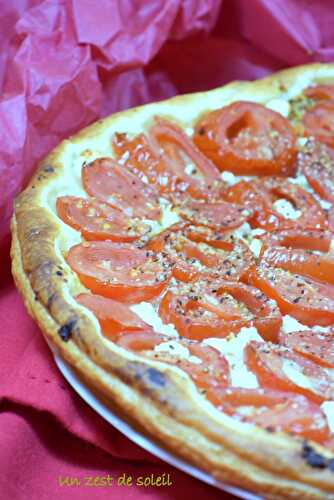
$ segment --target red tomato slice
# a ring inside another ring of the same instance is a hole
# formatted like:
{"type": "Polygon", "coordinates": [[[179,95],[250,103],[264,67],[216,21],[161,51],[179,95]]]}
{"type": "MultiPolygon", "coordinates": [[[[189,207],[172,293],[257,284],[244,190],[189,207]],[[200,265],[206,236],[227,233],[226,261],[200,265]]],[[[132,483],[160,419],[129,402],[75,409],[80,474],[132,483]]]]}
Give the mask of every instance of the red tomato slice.
{"type": "Polygon", "coordinates": [[[305,96],[316,101],[325,100],[334,100],[334,86],[332,85],[319,85],[311,87],[310,87],[304,90],[304,92],[305,96]]]}
{"type": "Polygon", "coordinates": [[[279,114],[259,104],[244,101],[239,101],[204,116],[196,125],[194,135],[194,141],[198,148],[222,170],[227,170],[240,175],[281,175],[285,176],[293,174],[295,168],[294,163],[296,155],[296,136],[288,120],[279,114]]]}
{"type": "Polygon", "coordinates": [[[298,170],[304,174],[308,182],[315,192],[322,198],[334,204],[334,152],[328,147],[326,145],[310,139],[303,149],[298,155],[298,170]]]}
{"type": "Polygon", "coordinates": [[[277,340],[277,336],[281,325],[281,316],[277,307],[255,288],[239,283],[221,281],[205,289],[205,284],[198,282],[190,287],[181,287],[177,290],[167,291],[160,304],[159,313],[165,323],[173,323],[181,335],[188,338],[199,340],[210,337],[224,337],[231,333],[238,333],[242,327],[255,326],[263,337],[267,339],[277,340]]]}
{"type": "Polygon", "coordinates": [[[233,231],[222,231],[213,229],[206,226],[194,225],[189,223],[184,226],[183,234],[190,240],[199,243],[205,243],[210,246],[216,248],[228,251],[232,251],[234,246],[235,238],[233,235],[233,231]]]}
{"type": "Polygon", "coordinates": [[[280,344],[289,348],[301,355],[320,365],[330,368],[334,368],[334,331],[329,332],[331,333],[310,330],[300,331],[289,333],[280,332],[279,337],[279,342],[280,344]]]}
{"type": "Polygon", "coordinates": [[[329,437],[330,433],[325,415],[317,405],[303,396],[267,389],[254,389],[228,388],[228,389],[216,391],[211,391],[219,409],[239,420],[252,423],[266,429],[271,432],[286,432],[312,440],[321,443],[325,442],[329,437]]]}
{"type": "Polygon", "coordinates": [[[268,297],[276,301],[280,310],[284,314],[288,314],[305,324],[309,326],[319,325],[323,326],[327,326],[334,323],[334,287],[314,280],[310,278],[289,272],[282,269],[274,268],[261,264],[254,273],[250,275],[250,283],[258,288],[268,297]]]}
{"type": "Polygon", "coordinates": [[[330,231],[318,230],[313,230],[298,228],[296,229],[280,230],[257,236],[257,238],[261,239],[265,242],[262,248],[262,253],[266,246],[281,246],[291,248],[318,251],[326,253],[330,250],[331,241],[333,236],[330,231]]]}
{"type": "Polygon", "coordinates": [[[271,389],[299,393],[309,398],[316,403],[322,403],[323,401],[333,399],[334,395],[334,376],[324,369],[311,361],[287,348],[272,344],[252,341],[245,347],[245,357],[246,363],[250,370],[255,373],[261,386],[271,389]]]}
{"type": "Polygon", "coordinates": [[[225,193],[224,197],[227,201],[235,203],[241,203],[248,208],[253,209],[254,215],[249,221],[251,227],[261,228],[267,231],[280,230],[292,228],[309,228],[324,229],[328,227],[327,215],[312,195],[297,185],[285,179],[273,178],[257,179],[250,183],[243,181],[229,188],[225,193]],[[289,219],[277,211],[275,207],[275,203],[278,199],[282,199],[292,204],[294,208],[300,212],[300,216],[296,219],[289,219]]]}
{"type": "Polygon", "coordinates": [[[84,293],[77,296],[76,299],[79,303],[92,311],[99,321],[103,335],[114,341],[121,332],[127,332],[131,331],[136,332],[151,331],[151,327],[141,320],[139,316],[131,311],[130,307],[120,302],[98,295],[84,293]]]}
{"type": "Polygon", "coordinates": [[[241,225],[249,219],[252,213],[251,211],[236,205],[222,201],[218,202],[204,203],[204,202],[187,199],[182,204],[179,209],[180,216],[195,225],[203,225],[216,230],[224,231],[239,227],[241,225]]]}
{"type": "Polygon", "coordinates": [[[121,210],[130,217],[135,216],[139,218],[146,218],[155,220],[161,218],[161,212],[157,192],[141,180],[128,170],[120,166],[111,158],[100,158],[82,168],[82,180],[85,189],[88,194],[121,210]]]}
{"type": "Polygon", "coordinates": [[[128,217],[122,212],[105,203],[100,202],[94,199],[87,199],[71,196],[63,196],[57,198],[56,205],[58,215],[65,223],[80,231],[83,237],[88,240],[110,240],[118,242],[130,242],[140,238],[150,230],[151,227],[137,219],[128,217]]]}
{"type": "Polygon", "coordinates": [[[151,139],[158,147],[162,149],[166,160],[167,168],[178,181],[175,191],[185,191],[193,197],[206,199],[219,194],[219,189],[223,187],[223,183],[220,178],[219,170],[211,161],[200,152],[192,141],[182,129],[172,122],[156,117],[155,124],[150,130],[149,134],[151,139]]]}
{"type": "Polygon", "coordinates": [[[172,262],[173,266],[172,271],[175,278],[181,281],[193,281],[201,277],[211,281],[218,278],[224,278],[230,280],[246,279],[249,273],[255,264],[254,257],[248,246],[242,240],[231,239],[231,234],[226,238],[224,248],[218,248],[199,242],[194,242],[182,235],[187,233],[189,227],[182,225],[175,225],[153,238],[147,243],[145,248],[157,252],[162,252],[172,262]]]}
{"type": "Polygon", "coordinates": [[[159,147],[148,137],[143,134],[139,135],[130,140],[125,133],[116,133],[113,142],[113,149],[119,162],[123,164],[133,172],[138,177],[146,183],[152,184],[157,188],[160,193],[163,193],[177,190],[178,177],[177,179],[172,170],[167,163],[165,158],[160,151],[159,147]]]}
{"type": "Polygon", "coordinates": [[[174,365],[183,370],[190,376],[198,388],[205,390],[211,388],[224,388],[228,386],[229,369],[227,361],[214,349],[208,346],[200,346],[197,342],[193,342],[183,339],[178,341],[182,346],[187,348],[191,356],[195,356],[199,359],[197,363],[184,359],[179,358],[173,354],[173,348],[168,351],[152,352],[157,345],[172,340],[152,332],[141,332],[136,334],[132,333],[120,335],[116,343],[124,348],[138,352],[148,357],[174,365]]]}
{"type": "Polygon", "coordinates": [[[80,244],[72,247],[68,253],[67,260],[72,269],[77,273],[81,282],[94,293],[123,302],[132,303],[149,300],[159,295],[168,284],[171,274],[170,270],[161,256],[150,256],[145,250],[139,249],[131,245],[119,244],[108,241],[99,241],[80,244]]]}
{"type": "Polygon", "coordinates": [[[262,246],[261,258],[261,262],[270,267],[279,268],[301,275],[310,277],[320,281],[334,285],[334,257],[327,254],[320,255],[308,250],[286,248],[282,247],[275,247],[263,248],[262,246]]]}
{"type": "Polygon", "coordinates": [[[324,143],[331,147],[334,147],[334,101],[323,101],[310,108],[303,116],[302,121],[305,133],[324,143]]]}
{"type": "Polygon", "coordinates": [[[159,335],[150,329],[149,330],[140,332],[125,332],[120,334],[116,340],[117,344],[125,349],[137,352],[138,351],[148,351],[153,350],[155,346],[159,345],[161,343],[166,341],[166,339],[163,335],[159,335]]]}

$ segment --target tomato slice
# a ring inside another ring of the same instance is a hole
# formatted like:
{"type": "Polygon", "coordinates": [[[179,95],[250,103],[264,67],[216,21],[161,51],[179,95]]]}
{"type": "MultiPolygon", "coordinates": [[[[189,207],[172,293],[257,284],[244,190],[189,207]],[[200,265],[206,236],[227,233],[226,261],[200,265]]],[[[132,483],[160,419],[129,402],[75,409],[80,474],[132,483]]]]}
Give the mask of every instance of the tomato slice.
{"type": "Polygon", "coordinates": [[[150,226],[138,220],[128,217],[122,212],[105,203],[100,202],[94,199],[88,199],[71,196],[63,196],[57,198],[56,205],[57,212],[60,218],[67,224],[80,231],[83,237],[88,240],[110,240],[118,242],[130,242],[140,238],[150,230],[150,226]]]}
{"type": "Polygon", "coordinates": [[[166,192],[175,191],[177,187],[178,180],[169,166],[165,158],[156,144],[150,138],[143,134],[137,135],[132,139],[128,138],[127,134],[121,133],[116,133],[113,140],[113,150],[119,162],[128,168],[145,183],[153,184],[162,195],[166,192]]]}
{"type": "Polygon", "coordinates": [[[165,323],[173,323],[180,334],[185,337],[193,339],[200,340],[210,337],[224,337],[231,333],[238,333],[242,327],[255,326],[264,338],[276,341],[281,324],[281,316],[277,307],[255,288],[240,283],[221,281],[211,285],[211,289],[203,283],[199,282],[189,288],[184,286],[167,291],[160,304],[159,313],[165,323]]]}
{"type": "Polygon", "coordinates": [[[294,229],[291,229],[275,231],[256,236],[264,241],[262,249],[263,252],[266,246],[281,246],[289,248],[309,250],[317,251],[325,253],[329,252],[332,238],[333,236],[330,231],[320,230],[314,230],[298,228],[294,229]]]}
{"type": "Polygon", "coordinates": [[[330,255],[315,253],[309,250],[295,249],[280,247],[275,247],[263,248],[262,246],[261,261],[268,266],[276,268],[280,268],[297,274],[310,277],[320,281],[334,285],[334,258],[330,255]]]}
{"type": "Polygon", "coordinates": [[[68,252],[67,260],[72,269],[77,273],[81,282],[94,293],[123,302],[132,303],[148,300],[159,295],[166,287],[171,276],[170,270],[161,256],[147,255],[146,251],[135,247],[129,244],[119,244],[108,241],[93,241],[73,246],[68,252]]]}
{"type": "Polygon", "coordinates": [[[301,355],[322,366],[329,368],[334,368],[334,331],[328,332],[324,332],[313,330],[305,330],[288,333],[280,332],[279,337],[279,342],[280,344],[289,348],[301,355]]]}
{"type": "Polygon", "coordinates": [[[197,279],[201,277],[211,281],[218,278],[224,278],[230,280],[247,279],[248,274],[255,264],[254,256],[247,245],[241,240],[231,239],[231,234],[228,235],[225,240],[221,239],[220,242],[224,242],[224,248],[220,248],[214,247],[205,243],[192,241],[183,235],[188,233],[188,226],[182,225],[175,225],[154,237],[147,243],[145,248],[156,252],[160,252],[167,257],[172,264],[172,271],[175,278],[181,281],[189,282],[197,279]]]}
{"type": "Polygon", "coordinates": [[[304,128],[304,132],[308,135],[313,137],[317,140],[326,144],[331,147],[334,147],[334,101],[326,100],[320,102],[304,113],[302,120],[304,128]]]}
{"type": "Polygon", "coordinates": [[[195,198],[207,199],[213,196],[219,195],[219,191],[224,185],[220,178],[220,173],[216,166],[205,156],[200,152],[192,141],[183,130],[174,123],[167,120],[156,117],[155,124],[149,131],[150,138],[163,152],[168,170],[173,173],[173,177],[178,180],[175,186],[175,191],[186,192],[195,198]]]}
{"type": "Polygon", "coordinates": [[[316,85],[318,86],[308,87],[308,88],[304,90],[304,95],[307,97],[316,101],[329,100],[334,100],[334,86],[332,85],[316,85]]]}
{"type": "Polygon", "coordinates": [[[266,388],[290,392],[299,393],[309,398],[316,403],[322,403],[323,401],[333,399],[334,395],[334,385],[333,387],[334,376],[322,367],[287,348],[277,345],[266,343],[252,341],[247,344],[245,351],[245,361],[250,370],[255,373],[261,385],[266,388]]]}
{"type": "Polygon", "coordinates": [[[251,273],[249,280],[251,284],[258,288],[268,297],[276,301],[281,312],[292,316],[303,323],[309,326],[319,325],[324,326],[331,325],[334,321],[334,288],[330,285],[318,282],[313,279],[278,268],[272,268],[267,266],[262,263],[257,267],[256,272],[251,273]]]}
{"type": "Polygon", "coordinates": [[[325,415],[317,405],[303,396],[269,389],[254,389],[228,388],[228,389],[216,391],[211,391],[219,409],[241,421],[253,423],[272,432],[278,432],[282,431],[321,443],[325,442],[329,437],[330,433],[325,415]]]}
{"type": "Polygon", "coordinates": [[[248,220],[251,226],[269,231],[293,228],[309,228],[324,229],[328,227],[327,215],[312,195],[297,185],[285,179],[273,178],[255,179],[252,183],[242,181],[226,190],[224,195],[224,199],[233,203],[240,203],[253,211],[255,215],[248,220]],[[285,215],[281,214],[277,205],[279,199],[299,212],[297,217],[288,213],[285,215]]]}
{"type": "Polygon", "coordinates": [[[111,158],[100,158],[82,167],[82,179],[85,190],[90,195],[122,211],[127,215],[156,220],[161,217],[161,211],[157,192],[151,187],[145,183],[128,170],[118,164],[111,158]]]}
{"type": "Polygon", "coordinates": [[[279,114],[259,104],[245,101],[240,101],[203,116],[196,125],[193,139],[198,148],[222,170],[227,170],[240,175],[292,175],[295,169],[296,145],[296,136],[288,120],[279,114]]]}
{"type": "Polygon", "coordinates": [[[326,145],[310,139],[303,149],[298,155],[298,170],[304,174],[308,182],[315,192],[322,198],[332,203],[334,202],[334,152],[328,147],[326,145]]]}
{"type": "Polygon", "coordinates": [[[204,392],[208,389],[217,388],[224,388],[228,386],[229,380],[229,369],[228,364],[224,357],[219,354],[218,351],[208,346],[203,346],[198,343],[184,339],[176,341],[183,347],[188,349],[190,356],[197,358],[194,362],[188,359],[183,359],[174,354],[174,348],[173,341],[166,351],[154,351],[155,347],[165,342],[169,343],[171,339],[162,336],[153,332],[141,332],[136,334],[130,333],[120,335],[116,343],[124,348],[137,352],[140,351],[142,355],[152,358],[158,361],[162,361],[176,366],[187,373],[198,387],[204,392]]]}
{"type": "Polygon", "coordinates": [[[246,208],[222,201],[207,203],[190,199],[186,199],[179,208],[179,213],[181,217],[195,225],[203,225],[213,229],[218,229],[223,232],[240,226],[250,218],[252,212],[246,208]]]}
{"type": "Polygon", "coordinates": [[[127,332],[131,331],[136,332],[148,331],[152,330],[151,327],[141,320],[139,316],[133,312],[131,310],[127,305],[102,296],[86,293],[82,293],[75,298],[82,305],[92,311],[99,321],[103,334],[110,339],[114,341],[121,332],[127,332]]]}
{"type": "Polygon", "coordinates": [[[232,251],[234,246],[235,238],[233,235],[233,231],[222,231],[215,229],[210,228],[206,226],[189,224],[185,224],[183,233],[188,239],[194,242],[201,243],[205,243],[210,246],[216,248],[228,251],[232,251]]]}
{"type": "Polygon", "coordinates": [[[121,332],[115,341],[121,347],[125,349],[137,352],[142,351],[149,351],[154,349],[154,347],[167,340],[164,336],[154,332],[150,328],[146,331],[136,332],[135,331],[129,332],[121,332]]]}

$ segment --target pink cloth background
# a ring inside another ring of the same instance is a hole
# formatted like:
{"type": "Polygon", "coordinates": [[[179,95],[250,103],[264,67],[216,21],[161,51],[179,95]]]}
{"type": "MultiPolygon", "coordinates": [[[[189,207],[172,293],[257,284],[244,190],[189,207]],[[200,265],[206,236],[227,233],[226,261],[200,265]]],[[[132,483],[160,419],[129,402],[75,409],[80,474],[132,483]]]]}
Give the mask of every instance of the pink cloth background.
{"type": "Polygon", "coordinates": [[[0,498],[26,499],[91,498],[181,499],[186,494],[194,498],[231,498],[170,467],[133,444],[95,414],[71,389],[58,371],[38,328],[28,316],[10,277],[9,246],[9,224],[13,198],[25,185],[40,158],[65,137],[100,117],[119,110],[182,93],[213,88],[235,79],[254,79],[284,67],[314,61],[332,61],[334,57],[334,6],[326,0],[152,0],[0,0],[0,343],[2,355],[0,365],[0,498]],[[169,487],[60,487],[57,480],[61,476],[117,476],[124,472],[136,477],[151,474],[169,473],[173,484],[169,487]]]}

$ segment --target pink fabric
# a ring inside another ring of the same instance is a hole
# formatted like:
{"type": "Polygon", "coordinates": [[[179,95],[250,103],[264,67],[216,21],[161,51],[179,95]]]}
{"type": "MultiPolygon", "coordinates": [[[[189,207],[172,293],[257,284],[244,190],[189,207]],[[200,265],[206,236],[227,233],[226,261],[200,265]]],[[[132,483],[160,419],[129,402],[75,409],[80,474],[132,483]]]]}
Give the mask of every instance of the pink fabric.
{"type": "Polygon", "coordinates": [[[314,61],[332,61],[334,54],[334,9],[327,0],[246,0],[125,0],[0,0],[0,302],[0,341],[2,356],[0,367],[0,400],[3,408],[0,417],[0,498],[28,499],[79,498],[183,498],[185,493],[193,498],[224,498],[223,494],[173,469],[133,444],[100,418],[77,396],[60,375],[37,326],[28,316],[10,278],[9,245],[9,224],[13,197],[23,188],[40,159],[63,138],[100,117],[119,110],[182,93],[209,89],[235,79],[254,79],[287,66],[314,61]],[[58,485],[58,477],[117,476],[124,471],[135,477],[151,474],[170,473],[173,484],[168,487],[63,487],[58,485]]]}

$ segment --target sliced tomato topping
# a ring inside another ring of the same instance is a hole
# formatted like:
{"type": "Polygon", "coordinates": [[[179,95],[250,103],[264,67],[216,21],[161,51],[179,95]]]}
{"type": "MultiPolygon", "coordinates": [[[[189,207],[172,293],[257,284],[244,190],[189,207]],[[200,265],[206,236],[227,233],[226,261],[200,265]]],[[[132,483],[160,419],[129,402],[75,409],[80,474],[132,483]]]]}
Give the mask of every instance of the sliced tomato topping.
{"type": "Polygon", "coordinates": [[[174,365],[183,370],[190,376],[198,388],[205,390],[211,388],[224,388],[228,386],[229,370],[227,360],[214,349],[208,346],[202,346],[196,342],[192,342],[186,339],[178,340],[176,342],[188,350],[189,355],[188,359],[180,358],[174,347],[175,340],[167,338],[153,332],[141,332],[136,334],[130,333],[120,335],[116,343],[124,348],[138,352],[148,357],[174,365]],[[166,349],[153,351],[155,347],[165,342],[166,349]]]}
{"type": "Polygon", "coordinates": [[[110,339],[113,340],[123,331],[127,332],[131,331],[136,332],[149,331],[152,329],[147,324],[140,319],[140,317],[131,310],[128,305],[122,303],[102,296],[86,293],[82,293],[75,298],[79,303],[92,311],[99,321],[103,334],[110,339]]]}
{"type": "Polygon", "coordinates": [[[83,237],[88,240],[110,240],[118,242],[130,242],[140,238],[150,230],[150,226],[137,219],[131,218],[127,216],[122,212],[107,204],[94,199],[88,199],[71,196],[63,196],[57,198],[56,206],[59,217],[67,224],[80,231],[83,237]]]}
{"type": "Polygon", "coordinates": [[[264,250],[266,246],[281,246],[291,248],[317,251],[326,253],[329,252],[331,243],[333,236],[330,231],[320,230],[313,230],[298,228],[294,229],[281,230],[267,233],[257,236],[257,237],[263,240],[264,244],[262,248],[264,250]]]}
{"type": "Polygon", "coordinates": [[[321,410],[318,405],[309,400],[304,396],[267,389],[255,389],[229,388],[228,389],[211,391],[212,397],[216,399],[216,403],[219,408],[226,413],[241,421],[253,423],[272,432],[284,431],[299,436],[321,443],[327,440],[330,433],[325,415],[321,410]]]}
{"type": "Polygon", "coordinates": [[[240,175],[281,175],[285,176],[293,174],[295,168],[294,163],[296,155],[295,134],[288,120],[279,114],[259,104],[244,101],[240,101],[203,116],[196,125],[194,135],[194,141],[198,148],[222,170],[227,170],[240,175]]]}
{"type": "Polygon", "coordinates": [[[119,346],[129,350],[137,352],[142,351],[149,351],[154,349],[158,345],[167,340],[163,335],[156,333],[150,329],[146,331],[138,332],[125,332],[120,334],[116,340],[116,342],[119,346]]]}
{"type": "Polygon", "coordinates": [[[193,339],[200,340],[210,337],[224,337],[231,333],[238,333],[242,327],[255,326],[264,338],[276,341],[281,323],[281,316],[277,307],[255,288],[239,283],[222,281],[205,288],[205,284],[198,282],[190,287],[182,287],[168,291],[162,299],[159,309],[159,313],[165,323],[173,323],[182,336],[193,339]]]}
{"type": "Polygon", "coordinates": [[[111,158],[100,158],[82,168],[82,179],[85,190],[90,195],[121,210],[127,215],[156,220],[162,216],[157,193],[153,188],[146,184],[127,169],[119,165],[111,158]]]}
{"type": "Polygon", "coordinates": [[[233,231],[223,231],[215,229],[210,228],[206,226],[194,225],[189,223],[185,225],[183,233],[186,237],[192,241],[199,243],[205,243],[212,247],[217,248],[228,251],[232,251],[234,246],[235,238],[233,235],[233,231]]]}
{"type": "Polygon", "coordinates": [[[124,133],[116,133],[113,142],[113,149],[117,158],[119,163],[123,164],[145,183],[153,184],[157,188],[159,192],[163,193],[177,190],[178,180],[167,163],[166,159],[155,142],[145,135],[141,134],[131,139],[124,133]]]}
{"type": "Polygon", "coordinates": [[[72,269],[77,273],[81,282],[96,294],[124,302],[133,303],[148,300],[159,295],[168,284],[171,273],[164,260],[159,256],[147,255],[147,252],[131,245],[119,244],[108,241],[98,241],[79,244],[71,248],[68,253],[67,260],[72,269]]]}
{"type": "Polygon", "coordinates": [[[327,215],[312,195],[297,185],[285,179],[273,178],[257,179],[251,182],[253,183],[242,181],[226,190],[224,197],[227,201],[234,203],[240,203],[253,211],[254,215],[249,220],[251,227],[261,228],[267,231],[280,230],[292,228],[309,228],[324,229],[328,227],[327,215]]]}
{"type": "Polygon", "coordinates": [[[311,87],[310,87],[304,90],[304,95],[307,97],[316,101],[329,100],[334,100],[334,86],[332,85],[319,85],[311,87]]]}
{"type": "Polygon", "coordinates": [[[309,184],[320,197],[332,203],[334,202],[334,153],[332,149],[317,141],[309,140],[302,150],[298,155],[298,170],[304,174],[309,184]]]}
{"type": "Polygon", "coordinates": [[[252,341],[245,347],[245,357],[246,363],[250,370],[255,373],[261,386],[271,389],[300,393],[317,403],[321,403],[325,400],[333,399],[334,395],[334,376],[327,371],[322,367],[287,348],[272,344],[252,341]]]}
{"type": "Polygon", "coordinates": [[[229,280],[246,279],[255,262],[253,255],[248,246],[241,240],[231,239],[230,233],[225,241],[224,248],[218,248],[204,243],[192,241],[184,236],[188,230],[188,226],[174,225],[150,240],[146,245],[146,249],[158,252],[162,252],[173,264],[172,271],[175,278],[185,282],[193,281],[201,277],[211,281],[218,278],[224,278],[229,280]]]}
{"type": "Polygon", "coordinates": [[[305,324],[311,326],[317,325],[326,326],[331,325],[334,321],[334,287],[330,285],[318,282],[313,279],[278,268],[272,268],[267,266],[262,263],[255,272],[250,275],[250,283],[260,289],[264,294],[277,302],[279,308],[283,314],[288,314],[305,324]]]}
{"type": "Polygon", "coordinates": [[[284,346],[288,347],[299,354],[320,365],[330,368],[334,368],[334,329],[330,332],[325,332],[314,330],[308,330],[292,332],[290,333],[280,332],[279,337],[279,343],[284,346]]]}
{"type": "Polygon", "coordinates": [[[150,130],[150,138],[163,152],[167,169],[174,178],[175,191],[186,192],[195,198],[206,199],[219,194],[219,190],[223,187],[218,168],[211,161],[200,152],[192,141],[182,129],[172,122],[156,117],[155,124],[150,130]]]}
{"type": "Polygon", "coordinates": [[[295,249],[280,247],[271,247],[263,249],[262,246],[261,261],[262,262],[271,267],[280,268],[299,275],[308,276],[317,280],[325,282],[334,285],[334,256],[327,254],[321,254],[315,253],[309,250],[295,249]]]}
{"type": "Polygon", "coordinates": [[[305,133],[324,143],[331,147],[334,147],[334,101],[325,100],[320,102],[304,113],[302,120],[305,133]]]}
{"type": "Polygon", "coordinates": [[[233,228],[237,228],[249,219],[252,213],[251,211],[239,206],[222,201],[218,202],[205,203],[200,201],[186,199],[179,208],[179,212],[180,216],[195,225],[203,225],[213,229],[218,229],[222,232],[233,228]]]}

